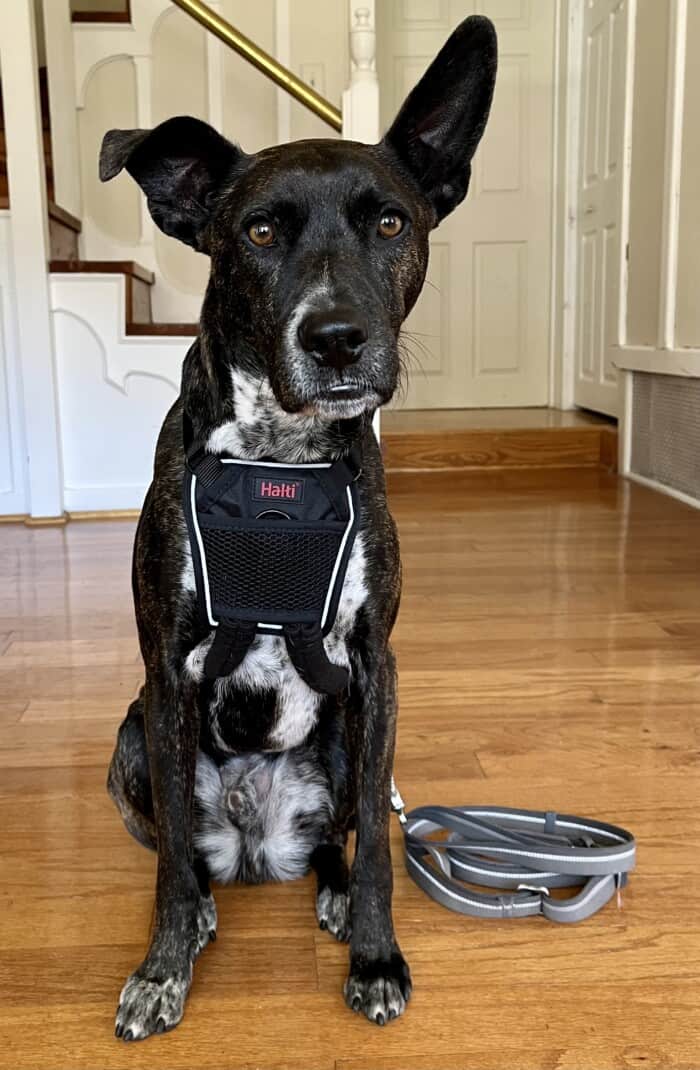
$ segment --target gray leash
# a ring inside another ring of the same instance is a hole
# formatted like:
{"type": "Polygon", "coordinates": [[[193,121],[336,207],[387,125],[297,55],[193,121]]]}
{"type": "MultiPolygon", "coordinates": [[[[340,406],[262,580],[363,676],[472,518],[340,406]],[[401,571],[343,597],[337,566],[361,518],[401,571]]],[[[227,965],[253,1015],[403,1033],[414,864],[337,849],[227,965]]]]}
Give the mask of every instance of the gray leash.
{"type": "Polygon", "coordinates": [[[570,923],[584,920],[602,907],[627,884],[628,874],[635,866],[636,840],[627,830],[605,823],[556,813],[496,807],[458,807],[424,806],[405,813],[404,804],[392,777],[391,809],[397,813],[404,834],[406,865],[410,877],[432,898],[454,912],[485,918],[517,918],[540,914],[552,921],[570,923]],[[580,892],[565,899],[551,897],[550,889],[582,885],[580,892]],[[481,886],[504,889],[503,893],[481,893],[466,887],[453,878],[481,886]],[[428,839],[435,831],[448,830],[448,838],[441,841],[428,839]]]}

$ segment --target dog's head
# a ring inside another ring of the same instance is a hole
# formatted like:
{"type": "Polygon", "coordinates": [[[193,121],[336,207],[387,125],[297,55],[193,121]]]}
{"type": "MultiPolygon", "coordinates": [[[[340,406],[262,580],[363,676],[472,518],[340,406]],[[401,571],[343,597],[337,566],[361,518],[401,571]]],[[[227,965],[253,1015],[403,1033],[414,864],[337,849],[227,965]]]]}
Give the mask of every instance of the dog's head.
{"type": "Polygon", "coordinates": [[[491,22],[483,17],[469,17],[455,31],[404,104],[388,132],[378,146],[331,140],[302,141],[247,155],[199,119],[172,118],[151,131],[110,131],[103,140],[99,175],[106,181],[126,168],[145,192],[153,219],[164,232],[211,256],[211,274],[205,307],[215,312],[217,329],[249,372],[267,376],[283,410],[339,418],[355,416],[389,400],[396,387],[399,369],[398,334],[420,292],[427,267],[429,231],[460,203],[468,190],[472,159],[489,114],[496,69],[496,36],[491,22]],[[242,359],[236,352],[236,340],[241,342],[242,359]]]}

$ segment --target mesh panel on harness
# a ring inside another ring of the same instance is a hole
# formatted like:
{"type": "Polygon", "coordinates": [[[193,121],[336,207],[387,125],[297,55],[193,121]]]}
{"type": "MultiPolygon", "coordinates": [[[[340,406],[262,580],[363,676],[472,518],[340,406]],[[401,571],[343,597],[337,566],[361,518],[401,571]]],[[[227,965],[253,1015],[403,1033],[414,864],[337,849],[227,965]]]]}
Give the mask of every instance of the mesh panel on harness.
{"type": "Polygon", "coordinates": [[[357,525],[356,480],[360,471],[356,457],[326,465],[276,465],[213,457],[200,450],[189,456],[184,483],[184,503],[202,621],[217,631],[205,664],[205,674],[211,678],[230,673],[240,663],[256,632],[283,634],[293,663],[302,677],[318,691],[338,692],[347,682],[346,670],[329,662],[321,640],[332,628],[357,525]]]}
{"type": "Polygon", "coordinates": [[[260,520],[255,529],[238,526],[233,537],[229,528],[200,526],[209,570],[211,598],[215,614],[251,614],[257,621],[292,616],[297,620],[313,620],[324,603],[345,525],[339,524],[336,531],[318,531],[301,526],[302,530],[281,529],[278,521],[271,520],[266,524],[260,520]],[[294,562],[294,567],[277,568],[277,563],[294,562]]]}

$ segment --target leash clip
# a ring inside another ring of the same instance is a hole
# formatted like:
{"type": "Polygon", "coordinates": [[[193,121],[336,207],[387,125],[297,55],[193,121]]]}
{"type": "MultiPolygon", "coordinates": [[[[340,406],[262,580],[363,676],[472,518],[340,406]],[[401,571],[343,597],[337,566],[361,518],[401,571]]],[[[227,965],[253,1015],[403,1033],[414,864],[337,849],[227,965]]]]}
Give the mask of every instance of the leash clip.
{"type": "Polygon", "coordinates": [[[405,812],[405,805],[392,775],[391,782],[391,810],[397,814],[401,825],[405,825],[408,821],[405,812]]]}
{"type": "Polygon", "coordinates": [[[549,888],[543,885],[536,885],[524,883],[521,883],[517,885],[516,891],[529,891],[550,896],[550,892],[549,888]]]}

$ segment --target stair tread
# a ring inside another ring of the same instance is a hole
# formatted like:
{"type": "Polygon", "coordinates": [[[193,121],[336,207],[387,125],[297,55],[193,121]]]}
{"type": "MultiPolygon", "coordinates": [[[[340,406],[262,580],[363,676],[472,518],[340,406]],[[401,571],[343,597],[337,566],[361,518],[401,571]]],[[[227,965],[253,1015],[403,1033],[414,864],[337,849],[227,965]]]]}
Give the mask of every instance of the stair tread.
{"type": "Polygon", "coordinates": [[[566,428],[589,428],[596,431],[605,426],[614,426],[614,422],[602,416],[579,410],[555,410],[543,407],[514,408],[493,409],[429,409],[419,410],[389,409],[382,413],[382,431],[398,434],[412,434],[418,432],[439,433],[462,432],[471,430],[497,432],[512,430],[560,430],[566,428]]]}
{"type": "Polygon", "coordinates": [[[126,334],[129,336],[135,335],[154,336],[196,336],[200,326],[196,323],[142,323],[127,322],[126,327],[126,334]]]}
{"type": "Polygon", "coordinates": [[[50,271],[56,273],[120,273],[132,276],[150,285],[154,284],[155,278],[154,273],[134,261],[104,261],[82,260],[52,260],[49,265],[50,271]]]}
{"type": "Polygon", "coordinates": [[[72,11],[70,20],[74,23],[129,23],[131,19],[130,3],[127,3],[127,7],[126,11],[105,10],[101,11],[72,11]]]}

